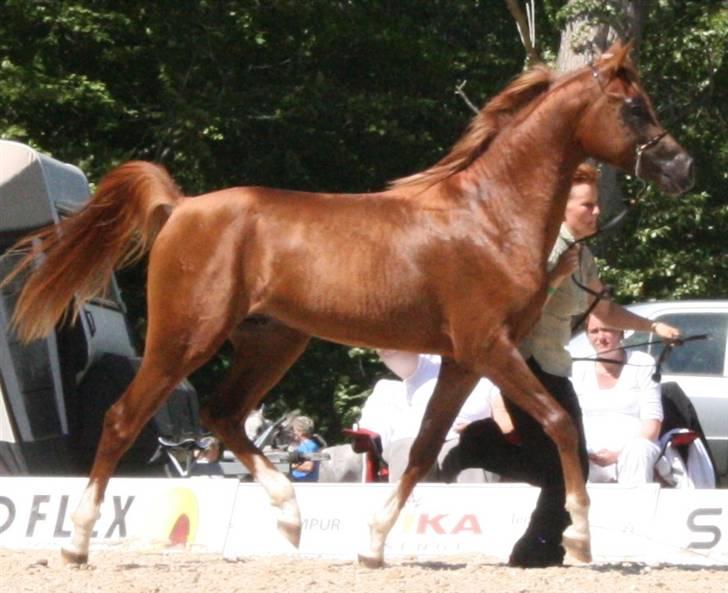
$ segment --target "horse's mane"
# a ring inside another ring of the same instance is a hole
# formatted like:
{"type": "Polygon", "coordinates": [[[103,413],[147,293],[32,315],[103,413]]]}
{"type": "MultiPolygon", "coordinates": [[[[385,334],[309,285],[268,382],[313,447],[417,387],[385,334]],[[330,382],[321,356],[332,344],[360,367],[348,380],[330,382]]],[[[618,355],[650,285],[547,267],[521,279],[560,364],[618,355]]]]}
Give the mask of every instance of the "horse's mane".
{"type": "Polygon", "coordinates": [[[417,186],[431,186],[465,169],[481,155],[501,130],[512,120],[515,115],[547,91],[556,77],[553,71],[544,65],[537,65],[521,75],[512,82],[500,93],[487,103],[471,121],[465,132],[447,155],[434,165],[424,171],[390,182],[390,188],[395,189],[417,186]]]}

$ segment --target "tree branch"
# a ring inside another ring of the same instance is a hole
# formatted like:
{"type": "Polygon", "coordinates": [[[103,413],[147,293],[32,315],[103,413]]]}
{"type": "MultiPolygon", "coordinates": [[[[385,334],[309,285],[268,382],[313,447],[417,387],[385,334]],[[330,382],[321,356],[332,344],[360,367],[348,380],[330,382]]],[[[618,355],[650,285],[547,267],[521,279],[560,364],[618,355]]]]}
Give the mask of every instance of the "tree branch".
{"type": "Polygon", "coordinates": [[[477,115],[479,112],[479,110],[475,104],[471,102],[469,98],[463,90],[468,80],[465,80],[460,83],[456,85],[455,94],[460,96],[464,101],[469,108],[477,115]]]}
{"type": "Polygon", "coordinates": [[[524,12],[519,0],[505,0],[508,8],[516,22],[517,27],[521,41],[526,51],[526,63],[531,64],[542,61],[535,47],[536,40],[535,37],[535,6],[531,0],[530,9],[527,7],[528,15],[524,12]]]}

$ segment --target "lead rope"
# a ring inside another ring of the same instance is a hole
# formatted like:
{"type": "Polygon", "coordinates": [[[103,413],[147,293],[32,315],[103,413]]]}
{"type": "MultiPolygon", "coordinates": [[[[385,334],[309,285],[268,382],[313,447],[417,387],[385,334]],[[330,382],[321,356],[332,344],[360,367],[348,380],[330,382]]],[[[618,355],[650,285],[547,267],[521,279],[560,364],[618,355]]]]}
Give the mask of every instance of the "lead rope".
{"type": "MultiPolygon", "coordinates": [[[[646,341],[622,346],[602,352],[601,355],[620,350],[635,349],[640,347],[659,344],[665,345],[654,365],[655,370],[651,377],[654,382],[660,383],[662,376],[662,367],[672,353],[673,349],[677,346],[681,346],[688,342],[708,339],[712,338],[710,334],[698,334],[684,337],[667,343],[662,339],[646,341]]],[[[581,361],[588,362],[598,362],[640,367],[653,366],[652,364],[646,365],[622,361],[618,361],[600,356],[592,357],[573,357],[572,361],[577,362],[581,361]]]]}

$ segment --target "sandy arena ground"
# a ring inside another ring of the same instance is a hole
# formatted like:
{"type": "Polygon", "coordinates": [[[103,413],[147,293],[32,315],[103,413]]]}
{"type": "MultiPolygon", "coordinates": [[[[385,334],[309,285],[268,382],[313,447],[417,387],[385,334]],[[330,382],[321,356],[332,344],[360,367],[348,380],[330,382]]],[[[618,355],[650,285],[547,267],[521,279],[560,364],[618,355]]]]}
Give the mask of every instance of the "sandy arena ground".
{"type": "Polygon", "coordinates": [[[651,567],[635,563],[601,564],[530,570],[514,569],[483,557],[451,557],[443,561],[404,559],[391,561],[381,570],[366,569],[352,562],[290,557],[258,558],[230,562],[217,555],[203,555],[177,551],[168,553],[115,551],[100,551],[93,553],[89,566],[71,568],[63,565],[57,551],[13,551],[0,549],[0,593],[215,593],[400,593],[725,593],[728,589],[728,567],[684,567],[669,566],[651,567]]]}

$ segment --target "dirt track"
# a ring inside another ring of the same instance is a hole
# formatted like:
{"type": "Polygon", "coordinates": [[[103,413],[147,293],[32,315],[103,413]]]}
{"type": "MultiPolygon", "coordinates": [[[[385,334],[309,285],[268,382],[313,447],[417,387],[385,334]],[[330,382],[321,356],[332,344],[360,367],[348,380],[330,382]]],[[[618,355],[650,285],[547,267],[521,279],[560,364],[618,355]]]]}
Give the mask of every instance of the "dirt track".
{"type": "Polygon", "coordinates": [[[88,567],[72,568],[63,565],[56,551],[18,551],[0,550],[0,593],[184,593],[188,591],[198,593],[400,593],[673,593],[723,593],[728,590],[728,567],[652,567],[631,563],[525,570],[513,569],[481,557],[456,557],[441,561],[406,559],[389,562],[385,568],[377,570],[366,569],[351,562],[289,557],[259,558],[230,562],[217,555],[202,555],[183,552],[147,553],[103,551],[95,553],[88,567]]]}

